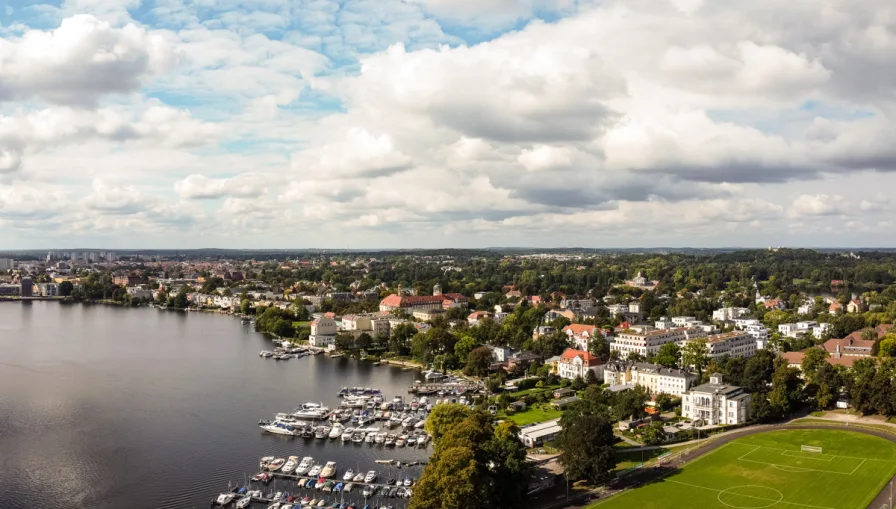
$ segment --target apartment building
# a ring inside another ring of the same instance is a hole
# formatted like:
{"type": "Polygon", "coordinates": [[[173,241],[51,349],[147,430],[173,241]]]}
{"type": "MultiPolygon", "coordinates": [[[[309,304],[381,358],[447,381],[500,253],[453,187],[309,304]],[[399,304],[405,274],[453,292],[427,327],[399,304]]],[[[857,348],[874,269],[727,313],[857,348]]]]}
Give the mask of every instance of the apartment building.
{"type": "Polygon", "coordinates": [[[693,388],[682,395],[682,416],[691,419],[704,421],[708,425],[721,425],[742,424],[746,422],[749,416],[751,394],[747,392],[741,387],[724,384],[722,375],[717,373],[710,376],[710,382],[693,388]]]}
{"type": "Polygon", "coordinates": [[[664,393],[679,397],[690,388],[697,378],[695,374],[680,370],[669,369],[655,364],[643,363],[628,363],[621,361],[607,363],[604,369],[604,382],[611,385],[639,385],[646,388],[653,394],[664,393]]]}

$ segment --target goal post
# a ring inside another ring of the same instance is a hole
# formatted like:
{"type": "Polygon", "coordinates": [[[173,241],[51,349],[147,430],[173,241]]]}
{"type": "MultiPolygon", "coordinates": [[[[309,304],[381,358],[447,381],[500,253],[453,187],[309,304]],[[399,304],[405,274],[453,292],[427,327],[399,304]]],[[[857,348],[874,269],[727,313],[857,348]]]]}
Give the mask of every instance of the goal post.
{"type": "Polygon", "coordinates": [[[815,453],[820,454],[822,453],[822,447],[803,445],[801,447],[801,452],[815,453]]]}

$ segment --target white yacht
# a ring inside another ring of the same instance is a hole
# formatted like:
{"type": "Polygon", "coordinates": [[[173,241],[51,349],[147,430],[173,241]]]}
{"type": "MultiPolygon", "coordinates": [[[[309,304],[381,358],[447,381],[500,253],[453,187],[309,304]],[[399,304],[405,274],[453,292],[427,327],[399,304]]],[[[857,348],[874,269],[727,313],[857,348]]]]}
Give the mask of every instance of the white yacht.
{"type": "Polygon", "coordinates": [[[376,441],[375,440],[377,433],[375,432],[369,432],[366,436],[364,440],[365,443],[372,444],[376,441]]]}
{"type": "Polygon", "coordinates": [[[341,440],[344,442],[351,441],[352,437],[354,433],[354,428],[349,427],[345,429],[341,436],[341,440]]]}
{"type": "Polygon", "coordinates": [[[335,439],[340,437],[344,431],[344,427],[339,423],[335,423],[330,431],[328,437],[331,439],[335,439]]]}
{"type": "Polygon", "coordinates": [[[297,436],[301,434],[301,430],[292,426],[292,425],[276,421],[272,423],[266,422],[259,423],[259,427],[263,430],[270,433],[293,436],[297,436]]]}
{"type": "Polygon", "coordinates": [[[322,466],[318,464],[319,465],[314,465],[308,473],[309,478],[310,477],[316,477],[321,473],[322,467],[322,466]]]}
{"type": "Polygon", "coordinates": [[[291,474],[295,470],[298,465],[299,460],[297,456],[289,456],[287,461],[281,469],[281,472],[285,474],[291,474]]]}
{"type": "Polygon", "coordinates": [[[343,480],[349,482],[354,478],[355,474],[355,472],[351,468],[343,475],[343,480]]]}
{"type": "Polygon", "coordinates": [[[372,483],[376,480],[377,476],[377,472],[373,470],[370,470],[366,475],[364,479],[365,484],[366,483],[372,483]]]}
{"type": "Polygon", "coordinates": [[[332,461],[328,461],[320,473],[320,476],[324,478],[332,478],[336,473],[336,463],[332,461]]]}
{"type": "Polygon", "coordinates": [[[320,404],[308,402],[304,404],[293,411],[293,415],[300,418],[323,419],[327,417],[331,409],[320,404]]]}
{"type": "Polygon", "coordinates": [[[300,475],[301,476],[307,474],[312,467],[313,459],[312,457],[304,457],[296,468],[295,471],[296,475],[300,475]]]}
{"type": "Polygon", "coordinates": [[[383,444],[385,440],[386,436],[386,432],[379,432],[375,434],[374,443],[377,444],[383,444]]]}

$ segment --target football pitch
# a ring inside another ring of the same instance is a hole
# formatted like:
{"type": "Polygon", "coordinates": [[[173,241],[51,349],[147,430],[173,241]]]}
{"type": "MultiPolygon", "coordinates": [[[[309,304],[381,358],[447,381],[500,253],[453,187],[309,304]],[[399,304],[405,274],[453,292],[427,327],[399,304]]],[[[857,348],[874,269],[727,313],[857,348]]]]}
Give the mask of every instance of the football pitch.
{"type": "Polygon", "coordinates": [[[854,432],[835,430],[778,430],[748,436],[727,443],[684,466],[682,470],[660,481],[627,491],[592,505],[589,509],[653,508],[660,509],[721,508],[746,509],[865,509],[896,471],[896,444],[878,437],[854,432]],[[822,447],[822,453],[802,452],[801,445],[822,447]]]}

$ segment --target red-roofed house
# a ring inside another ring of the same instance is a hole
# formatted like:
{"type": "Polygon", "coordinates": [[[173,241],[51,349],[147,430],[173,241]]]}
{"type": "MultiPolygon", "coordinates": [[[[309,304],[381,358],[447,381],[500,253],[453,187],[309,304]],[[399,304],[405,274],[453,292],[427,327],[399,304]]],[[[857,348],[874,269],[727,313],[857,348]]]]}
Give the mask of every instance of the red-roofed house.
{"type": "Polygon", "coordinates": [[[831,303],[829,307],[829,313],[833,314],[837,314],[842,313],[844,309],[842,304],[840,302],[834,301],[836,302],[831,303]]]}
{"type": "Polygon", "coordinates": [[[495,315],[487,311],[475,311],[469,315],[467,319],[468,323],[472,326],[478,325],[480,321],[484,318],[491,318],[495,315]]]}
{"type": "Polygon", "coordinates": [[[463,306],[467,306],[468,300],[465,296],[455,293],[447,293],[443,294],[430,296],[403,296],[395,294],[391,294],[382,300],[379,307],[380,311],[387,311],[402,310],[410,313],[416,311],[463,306]]]}
{"type": "Polygon", "coordinates": [[[862,301],[857,298],[852,298],[847,305],[847,313],[858,313],[862,311],[863,305],[862,301]]]}
{"type": "MultiPolygon", "coordinates": [[[[789,352],[780,353],[780,356],[787,362],[789,367],[793,367],[800,369],[806,350],[801,351],[789,352]]],[[[852,368],[855,361],[864,358],[857,356],[844,356],[839,358],[831,356],[826,358],[826,361],[833,366],[840,365],[848,368],[852,368]]]]}
{"type": "Polygon", "coordinates": [[[561,378],[572,379],[579,377],[585,378],[586,373],[590,370],[594,372],[598,380],[603,380],[603,369],[604,367],[599,358],[589,352],[570,348],[565,350],[561,356],[557,364],[557,370],[558,374],[561,378]]]}
{"type": "Polygon", "coordinates": [[[579,324],[571,324],[566,326],[563,330],[579,349],[583,350],[587,350],[587,349],[592,337],[596,334],[601,335],[601,329],[593,325],[579,324]]]}

